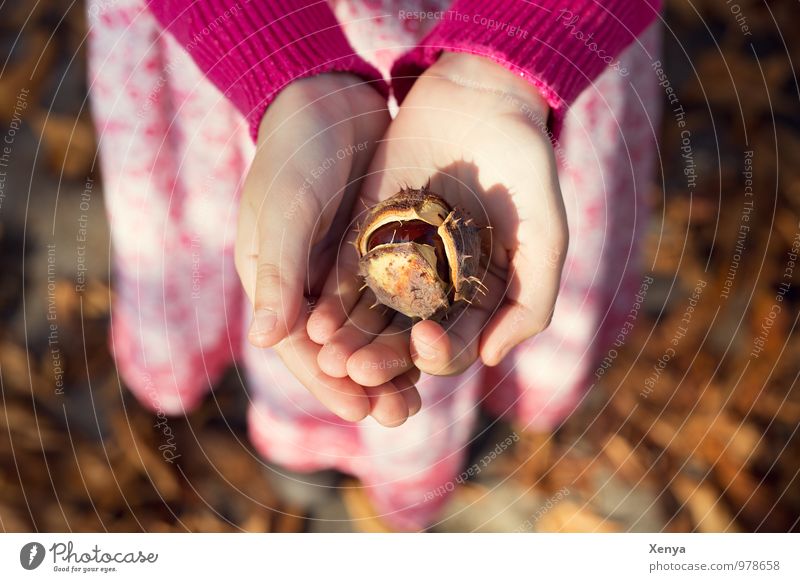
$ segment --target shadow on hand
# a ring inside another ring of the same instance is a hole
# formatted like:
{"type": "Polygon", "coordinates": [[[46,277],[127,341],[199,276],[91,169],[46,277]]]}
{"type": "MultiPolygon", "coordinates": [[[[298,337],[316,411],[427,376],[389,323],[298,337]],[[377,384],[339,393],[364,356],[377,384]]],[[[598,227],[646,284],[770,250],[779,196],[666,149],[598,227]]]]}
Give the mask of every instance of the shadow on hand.
{"type": "MultiPolygon", "coordinates": [[[[459,161],[434,171],[429,177],[428,186],[432,192],[442,197],[452,208],[460,211],[481,228],[481,258],[479,270],[475,275],[487,286],[485,293],[477,293],[471,306],[462,301],[453,305],[441,323],[447,329],[452,328],[468,311],[478,309],[485,311],[484,323],[492,317],[507,295],[519,293],[519,281],[510,276],[510,263],[518,243],[517,235],[520,222],[513,195],[505,185],[497,183],[485,189],[480,180],[480,170],[473,162],[459,161]]],[[[363,204],[357,209],[339,246],[338,253],[352,253],[351,261],[357,257],[357,251],[349,244],[343,244],[354,229],[362,227],[369,209],[363,204]]],[[[398,183],[380,190],[395,193],[405,188],[418,189],[424,187],[426,183],[398,183]]],[[[394,322],[401,322],[402,329],[408,330],[417,320],[413,320],[398,313],[394,322]]],[[[342,277],[349,276],[341,271],[337,275],[342,277]]],[[[342,263],[340,259],[337,263],[337,270],[342,263]]]]}

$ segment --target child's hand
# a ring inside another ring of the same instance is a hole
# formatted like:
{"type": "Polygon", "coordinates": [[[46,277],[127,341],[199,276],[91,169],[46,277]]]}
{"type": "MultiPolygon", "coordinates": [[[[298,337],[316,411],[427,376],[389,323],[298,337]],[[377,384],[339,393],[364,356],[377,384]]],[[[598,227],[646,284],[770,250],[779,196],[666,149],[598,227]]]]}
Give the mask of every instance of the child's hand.
{"type": "Polygon", "coordinates": [[[346,420],[357,421],[370,414],[382,424],[393,426],[401,423],[420,408],[419,395],[411,388],[417,371],[365,393],[363,388],[348,378],[330,378],[321,372],[316,362],[320,347],[311,341],[306,332],[307,312],[305,295],[316,296],[335,258],[336,247],[351,216],[353,200],[376,147],[376,141],[382,137],[390,120],[384,99],[373,89],[353,75],[334,73],[298,80],[285,89],[270,106],[260,126],[258,150],[246,180],[241,200],[236,249],[236,267],[245,290],[254,305],[255,313],[248,340],[258,347],[274,346],[289,370],[330,410],[346,420]]]}
{"type": "MultiPolygon", "coordinates": [[[[497,365],[514,346],[546,328],[553,312],[568,239],[567,225],[552,146],[544,130],[548,112],[547,104],[529,83],[489,60],[470,55],[446,54],[415,83],[376,154],[362,190],[363,201],[370,206],[393,195],[404,185],[419,188],[432,178],[431,189],[456,206],[469,211],[478,224],[492,224],[492,249],[483,281],[489,292],[472,306],[441,325],[431,321],[418,322],[411,331],[403,331],[401,317],[389,323],[379,309],[369,311],[358,287],[355,251],[344,248],[337,269],[332,271],[307,328],[311,339],[325,344],[318,357],[321,369],[332,376],[348,376],[363,386],[379,385],[407,372],[415,364],[421,371],[441,375],[461,373],[480,356],[486,365],[497,365]]],[[[364,213],[364,204],[357,205],[355,213],[364,213]]]]}
{"type": "Polygon", "coordinates": [[[325,238],[339,239],[350,210],[362,176],[389,121],[385,100],[361,79],[348,74],[332,73],[297,80],[283,90],[269,107],[260,125],[257,152],[245,182],[241,200],[236,246],[236,266],[245,290],[254,305],[255,314],[249,340],[258,347],[269,347],[284,339],[293,328],[305,302],[304,297],[327,273],[326,263],[310,264],[331,245],[318,244],[325,238]]]}

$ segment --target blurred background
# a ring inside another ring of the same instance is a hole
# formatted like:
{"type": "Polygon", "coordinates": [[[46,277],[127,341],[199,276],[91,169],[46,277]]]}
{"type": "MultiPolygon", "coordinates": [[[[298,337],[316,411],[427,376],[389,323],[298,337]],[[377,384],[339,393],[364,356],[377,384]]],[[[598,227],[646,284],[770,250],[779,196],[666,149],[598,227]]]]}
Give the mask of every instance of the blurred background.
{"type": "MultiPolygon", "coordinates": [[[[800,42],[791,31],[798,17],[796,0],[668,0],[663,63],[691,127],[697,185],[688,191],[680,129],[668,110],[661,131],[661,173],[653,181],[651,197],[655,210],[646,250],[654,280],[634,329],[582,406],[554,433],[538,434],[495,423],[473,445],[476,460],[515,429],[522,439],[475,478],[459,487],[435,531],[800,531],[800,334],[795,332],[800,312],[800,263],[800,94],[794,63],[800,62],[800,42]],[[697,280],[708,281],[687,332],[667,367],[658,363],[668,351],[697,280]],[[745,187],[752,186],[756,201],[743,230],[743,198],[745,187]],[[640,395],[654,373],[658,373],[658,390],[640,395]]],[[[316,475],[314,484],[260,462],[246,439],[246,399],[239,378],[231,373],[197,412],[169,421],[183,462],[168,465],[162,457],[156,416],[140,407],[119,382],[107,345],[110,290],[108,234],[103,205],[102,176],[95,170],[95,138],[86,106],[85,23],[81,2],[42,0],[35,2],[0,2],[0,190],[0,531],[379,531],[362,497],[340,474],[316,475]]]]}

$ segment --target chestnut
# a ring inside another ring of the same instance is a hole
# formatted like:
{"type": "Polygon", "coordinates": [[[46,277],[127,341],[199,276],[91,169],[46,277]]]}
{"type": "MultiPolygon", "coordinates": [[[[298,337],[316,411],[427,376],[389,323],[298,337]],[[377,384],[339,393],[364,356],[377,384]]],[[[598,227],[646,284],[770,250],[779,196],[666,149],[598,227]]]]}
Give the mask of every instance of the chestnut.
{"type": "Polygon", "coordinates": [[[478,273],[481,261],[481,230],[459,210],[451,208],[445,200],[425,186],[419,189],[406,188],[370,209],[361,225],[355,244],[359,257],[359,273],[374,293],[379,303],[414,319],[441,319],[459,302],[471,303],[482,286],[478,273]]]}

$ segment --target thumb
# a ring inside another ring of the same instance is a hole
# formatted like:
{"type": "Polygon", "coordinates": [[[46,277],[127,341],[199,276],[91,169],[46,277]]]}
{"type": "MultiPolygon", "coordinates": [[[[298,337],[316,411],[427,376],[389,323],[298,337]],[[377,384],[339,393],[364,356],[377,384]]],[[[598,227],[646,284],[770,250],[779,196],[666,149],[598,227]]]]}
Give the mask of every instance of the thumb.
{"type": "Polygon", "coordinates": [[[255,242],[257,255],[255,259],[255,284],[252,294],[254,313],[248,335],[249,341],[258,347],[271,347],[286,337],[294,326],[304,302],[304,288],[308,267],[309,252],[320,229],[322,212],[315,196],[303,195],[303,184],[293,194],[291,189],[280,196],[269,195],[260,198],[262,206],[256,210],[255,242]]]}
{"type": "MultiPolygon", "coordinates": [[[[357,188],[353,178],[363,172],[370,149],[365,144],[372,144],[386,114],[380,103],[383,99],[362,81],[336,75],[329,77],[322,76],[296,82],[286,88],[267,111],[259,131],[259,146],[242,194],[243,205],[240,215],[240,228],[248,240],[242,241],[245,290],[253,301],[254,313],[248,339],[256,347],[270,347],[287,337],[297,321],[305,302],[306,281],[317,279],[326,274],[309,269],[310,250],[321,238],[339,226],[333,223],[344,200],[351,201],[357,188]],[[345,95],[339,91],[342,85],[360,87],[366,94],[345,95]],[[362,119],[352,113],[351,103],[358,103],[366,111],[362,119]]],[[[325,265],[315,254],[313,264],[325,265]]]]}

